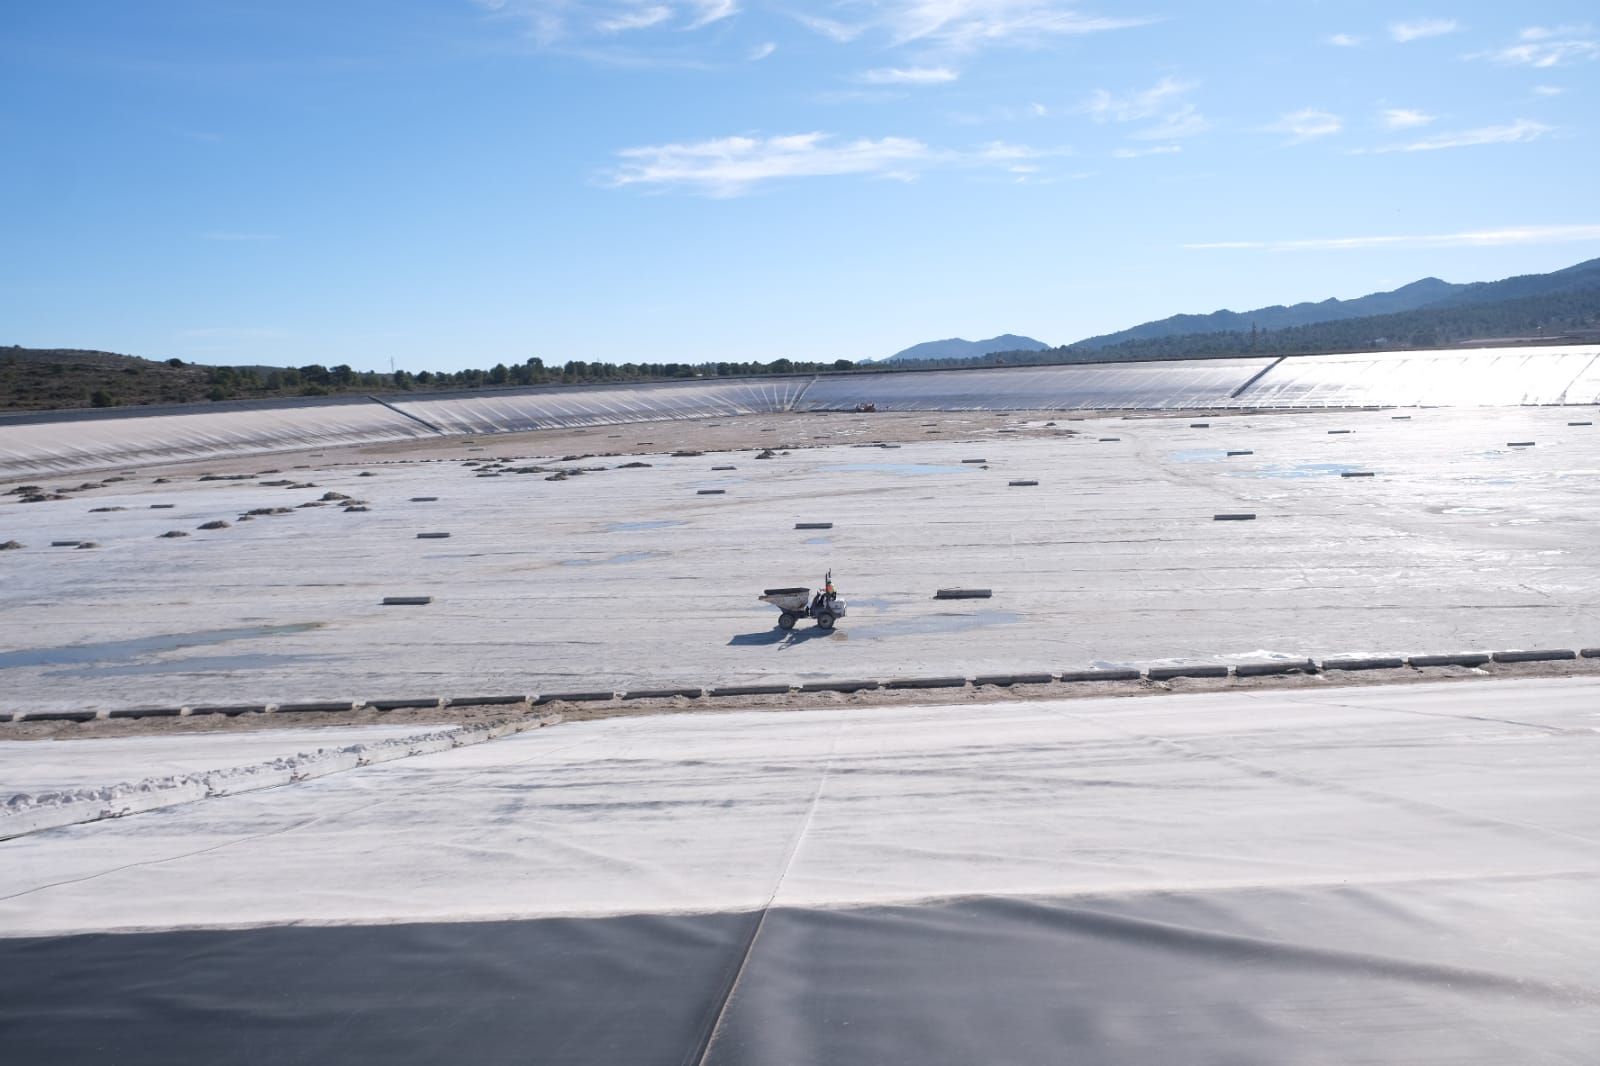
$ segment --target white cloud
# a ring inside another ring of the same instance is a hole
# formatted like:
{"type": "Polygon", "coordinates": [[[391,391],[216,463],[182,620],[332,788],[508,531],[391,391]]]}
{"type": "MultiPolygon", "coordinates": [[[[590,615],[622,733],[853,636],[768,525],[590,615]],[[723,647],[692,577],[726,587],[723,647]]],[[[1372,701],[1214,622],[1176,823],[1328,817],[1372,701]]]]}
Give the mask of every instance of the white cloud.
{"type": "Polygon", "coordinates": [[[648,28],[670,20],[673,16],[672,8],[662,5],[653,5],[628,11],[603,19],[596,23],[596,28],[605,33],[611,33],[648,28]]]}
{"type": "Polygon", "coordinates": [[[1178,145],[1158,145],[1141,148],[1117,148],[1112,153],[1112,157],[1119,159],[1133,159],[1160,155],[1177,154],[1182,152],[1182,147],[1178,145]]]}
{"type": "Polygon", "coordinates": [[[1371,236],[1273,241],[1230,241],[1184,244],[1183,248],[1191,250],[1260,250],[1283,251],[1320,250],[1355,250],[1379,248],[1499,247],[1503,246],[1566,243],[1600,240],[1600,225],[1584,224],[1530,226],[1461,232],[1450,234],[1371,236]]]}
{"type": "Polygon", "coordinates": [[[993,44],[1028,43],[1044,37],[1085,35],[1146,25],[1155,20],[1141,17],[1109,17],[1082,13],[1071,0],[861,0],[851,8],[856,14],[854,21],[846,22],[800,13],[792,16],[811,29],[839,42],[848,42],[870,31],[886,35],[892,44],[925,43],[960,51],[993,44]]]}
{"type": "Polygon", "coordinates": [[[856,175],[910,181],[931,168],[987,169],[1032,176],[1039,172],[1038,160],[1071,154],[1067,148],[1043,148],[995,140],[972,150],[937,149],[913,138],[894,137],[840,141],[825,132],[770,137],[738,136],[688,143],[647,146],[618,151],[619,165],[607,177],[613,188],[632,185],[684,190],[717,198],[741,196],[762,183],[783,179],[856,175]]]}
{"type": "Polygon", "coordinates": [[[766,42],[752,48],[748,54],[747,59],[752,62],[764,59],[772,55],[777,49],[776,43],[772,42],[766,42]]]}
{"type": "Polygon", "coordinates": [[[529,35],[541,46],[570,45],[583,39],[651,29],[696,30],[739,14],[738,0],[475,0],[478,6],[496,17],[518,20],[527,26],[529,35]]]}
{"type": "Polygon", "coordinates": [[[920,67],[916,68],[881,68],[865,71],[858,77],[861,82],[873,85],[930,85],[948,83],[957,80],[960,75],[958,71],[947,67],[920,67]]]}
{"type": "Polygon", "coordinates": [[[802,13],[794,13],[793,17],[803,25],[815,32],[839,43],[848,43],[854,40],[869,28],[863,24],[849,24],[826,18],[802,13]]]}
{"type": "Polygon", "coordinates": [[[1424,112],[1412,109],[1391,108],[1383,110],[1381,120],[1386,129],[1397,130],[1410,129],[1428,125],[1435,121],[1435,117],[1424,112]]]}
{"type": "Polygon", "coordinates": [[[1283,134],[1289,136],[1285,144],[1294,145],[1338,133],[1343,127],[1342,118],[1331,113],[1308,108],[1283,115],[1277,122],[1263,128],[1265,132],[1283,134]]]}
{"type": "Polygon", "coordinates": [[[739,13],[738,0],[690,0],[689,8],[696,13],[687,28],[696,29],[733,16],[739,13]]]}
{"type": "Polygon", "coordinates": [[[1363,38],[1354,35],[1343,33],[1337,33],[1326,38],[1326,43],[1333,46],[1340,47],[1357,47],[1363,43],[1363,38]]]}
{"type": "Polygon", "coordinates": [[[737,196],[759,183],[784,178],[850,175],[892,175],[927,163],[932,153],[926,144],[914,139],[895,137],[836,142],[827,133],[811,133],[766,138],[737,136],[699,142],[638,147],[618,152],[622,162],[611,178],[614,186],[643,185],[684,188],[717,197],[737,196]]]}
{"type": "Polygon", "coordinates": [[[1389,28],[1392,39],[1399,43],[1408,43],[1412,41],[1447,35],[1458,31],[1460,27],[1456,20],[1444,18],[1429,18],[1392,23],[1389,28]]]}
{"type": "Polygon", "coordinates": [[[1150,122],[1154,124],[1128,134],[1132,139],[1169,141],[1194,136],[1209,130],[1212,125],[1186,97],[1197,88],[1197,83],[1183,81],[1168,75],[1148,89],[1124,94],[1097,89],[1083,108],[1096,123],[1115,122],[1119,123],[1150,122]]]}
{"type": "Polygon", "coordinates": [[[1469,58],[1484,58],[1506,65],[1523,65],[1545,70],[1572,62],[1600,59],[1600,42],[1591,26],[1564,26],[1551,28],[1534,26],[1525,29],[1519,34],[1518,43],[1499,49],[1475,54],[1469,58]]]}
{"type": "Polygon", "coordinates": [[[1406,144],[1386,146],[1368,150],[1371,154],[1429,151],[1486,145],[1531,142],[1551,131],[1551,127],[1532,120],[1520,119],[1507,125],[1482,127],[1445,133],[1406,144]]]}
{"type": "Polygon", "coordinates": [[[1553,97],[1562,95],[1566,90],[1561,87],[1549,85],[1538,85],[1533,88],[1534,94],[1543,97],[1553,97]]]}
{"type": "Polygon", "coordinates": [[[1126,122],[1147,119],[1163,113],[1177,101],[1195,88],[1196,84],[1167,76],[1148,89],[1120,95],[1104,89],[1095,90],[1085,108],[1094,120],[1100,122],[1111,121],[1126,122]]]}

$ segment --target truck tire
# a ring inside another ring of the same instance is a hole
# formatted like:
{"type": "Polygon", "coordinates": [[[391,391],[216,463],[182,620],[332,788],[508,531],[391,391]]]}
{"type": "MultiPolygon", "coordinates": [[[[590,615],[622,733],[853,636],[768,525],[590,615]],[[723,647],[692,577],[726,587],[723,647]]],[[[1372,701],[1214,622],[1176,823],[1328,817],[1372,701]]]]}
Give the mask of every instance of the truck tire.
{"type": "Polygon", "coordinates": [[[779,629],[788,630],[793,628],[797,620],[797,615],[786,611],[781,613],[778,622],[779,629]]]}
{"type": "Polygon", "coordinates": [[[823,612],[817,616],[816,623],[818,628],[824,630],[833,630],[836,620],[836,616],[828,612],[823,612]]]}

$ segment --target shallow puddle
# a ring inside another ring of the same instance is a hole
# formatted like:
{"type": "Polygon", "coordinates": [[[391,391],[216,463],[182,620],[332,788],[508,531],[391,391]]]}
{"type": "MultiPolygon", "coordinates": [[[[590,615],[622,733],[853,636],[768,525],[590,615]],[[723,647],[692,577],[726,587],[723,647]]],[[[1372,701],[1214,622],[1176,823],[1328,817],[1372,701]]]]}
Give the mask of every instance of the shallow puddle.
{"type": "Polygon", "coordinates": [[[301,632],[318,628],[323,624],[314,622],[274,626],[257,626],[138,638],[127,640],[0,653],[0,669],[24,667],[125,661],[147,655],[187,648],[301,632]]]}

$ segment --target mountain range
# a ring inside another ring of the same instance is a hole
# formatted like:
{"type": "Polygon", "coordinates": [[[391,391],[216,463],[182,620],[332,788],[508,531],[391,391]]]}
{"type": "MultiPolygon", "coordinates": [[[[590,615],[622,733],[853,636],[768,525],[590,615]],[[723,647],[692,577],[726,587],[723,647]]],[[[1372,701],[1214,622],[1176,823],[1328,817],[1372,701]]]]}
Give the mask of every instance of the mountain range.
{"type": "MultiPolygon", "coordinates": [[[[1370,340],[1397,335],[1396,325],[1444,328],[1443,339],[1460,339],[1460,330],[1449,329],[1449,322],[1490,324],[1498,320],[1495,315],[1431,315],[1416,321],[1387,318],[1419,311],[1478,310],[1501,304],[1523,315],[1510,321],[1537,321],[1544,306],[1527,304],[1530,299],[1600,291],[1600,259],[1593,259],[1547,274],[1520,275],[1492,282],[1452,283],[1430,276],[1395,289],[1345,300],[1338,299],[1261,307],[1244,311],[1220,310],[1206,314],[1180,314],[1144,323],[1116,332],[1092,337],[1052,350],[1083,355],[1113,348],[1125,351],[1169,348],[1159,342],[1171,339],[1274,332],[1345,321],[1360,332],[1354,320],[1374,319],[1370,340]]],[[[1047,351],[1049,347],[1029,338],[1008,334],[980,342],[957,340],[927,342],[904,350],[882,361],[978,359],[991,354],[1047,351]]],[[[1561,328],[1571,327],[1563,318],[1561,328]]]]}
{"type": "Polygon", "coordinates": [[[925,342],[909,347],[886,358],[882,362],[896,362],[920,360],[978,358],[998,352],[1046,350],[1052,346],[1029,337],[1011,334],[1003,334],[986,340],[973,341],[957,338],[925,342]]]}

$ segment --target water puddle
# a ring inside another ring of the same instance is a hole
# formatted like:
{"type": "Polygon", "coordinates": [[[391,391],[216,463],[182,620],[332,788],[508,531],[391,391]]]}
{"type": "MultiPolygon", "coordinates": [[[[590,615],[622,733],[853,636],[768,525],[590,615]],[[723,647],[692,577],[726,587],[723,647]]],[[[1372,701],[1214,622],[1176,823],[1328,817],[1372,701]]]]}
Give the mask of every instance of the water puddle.
{"type": "Polygon", "coordinates": [[[1284,465],[1233,470],[1227,476],[1259,478],[1290,479],[1325,477],[1346,472],[1360,471],[1362,467],[1346,463],[1305,463],[1292,465],[1284,465]]]}
{"type": "Polygon", "coordinates": [[[1228,458],[1227,451],[1223,449],[1213,448],[1197,448],[1176,451],[1168,453],[1167,457],[1169,461],[1185,463],[1194,462],[1219,461],[1228,458]]]}
{"type": "Polygon", "coordinates": [[[323,624],[314,622],[274,626],[257,626],[138,638],[127,640],[0,653],[0,669],[27,667],[128,661],[144,656],[182,649],[307,631],[318,628],[323,624]]]}
{"type": "Polygon", "coordinates": [[[327,657],[318,655],[241,654],[237,655],[203,657],[153,662],[94,666],[88,665],[48,672],[44,677],[77,679],[182,674],[227,674],[240,671],[268,669],[326,661],[327,657]]]}

